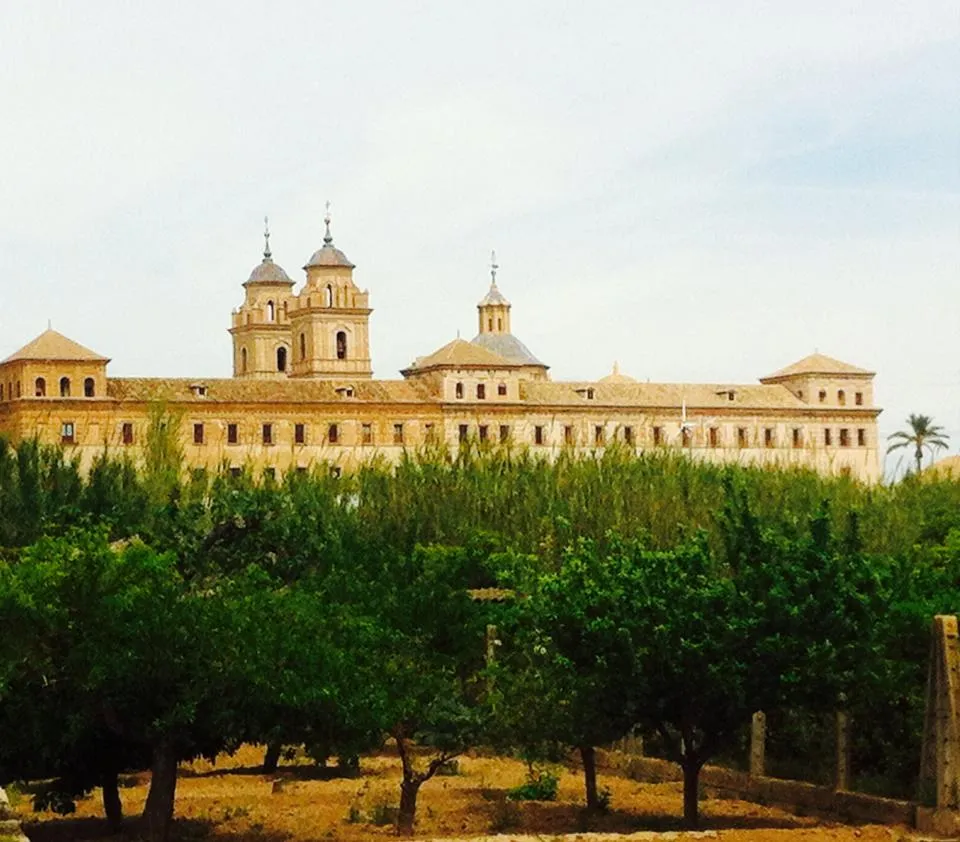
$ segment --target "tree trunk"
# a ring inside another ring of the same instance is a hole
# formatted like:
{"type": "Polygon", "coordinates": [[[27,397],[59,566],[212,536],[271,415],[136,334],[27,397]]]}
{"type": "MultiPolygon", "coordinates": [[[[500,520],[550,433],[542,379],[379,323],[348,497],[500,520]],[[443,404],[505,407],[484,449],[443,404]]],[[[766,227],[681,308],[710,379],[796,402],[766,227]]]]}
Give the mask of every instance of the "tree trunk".
{"type": "Polygon", "coordinates": [[[583,765],[585,782],[586,804],[587,808],[591,810],[597,810],[600,806],[598,795],[596,773],[596,761],[595,748],[592,746],[584,746],[579,747],[583,765]]]}
{"type": "Polygon", "coordinates": [[[143,829],[147,842],[166,842],[174,811],[174,801],[177,782],[177,758],[175,748],[171,739],[163,738],[153,748],[153,756],[151,768],[152,774],[150,788],[142,816],[143,829]]]}
{"type": "Polygon", "coordinates": [[[681,765],[683,770],[684,783],[683,792],[683,825],[685,829],[696,829],[699,824],[698,795],[698,784],[701,765],[697,760],[690,758],[685,758],[681,765]]]}
{"type": "Polygon", "coordinates": [[[398,832],[403,835],[413,835],[414,829],[417,796],[421,781],[405,777],[401,785],[401,794],[397,824],[398,832]]]}
{"type": "Polygon", "coordinates": [[[118,829],[122,826],[123,813],[122,804],[119,792],[118,775],[115,771],[103,773],[101,778],[102,796],[104,811],[109,824],[112,829],[118,829]]]}
{"type": "Polygon", "coordinates": [[[271,774],[277,771],[282,750],[282,743],[275,741],[268,743],[262,766],[262,771],[266,774],[271,774]]]}

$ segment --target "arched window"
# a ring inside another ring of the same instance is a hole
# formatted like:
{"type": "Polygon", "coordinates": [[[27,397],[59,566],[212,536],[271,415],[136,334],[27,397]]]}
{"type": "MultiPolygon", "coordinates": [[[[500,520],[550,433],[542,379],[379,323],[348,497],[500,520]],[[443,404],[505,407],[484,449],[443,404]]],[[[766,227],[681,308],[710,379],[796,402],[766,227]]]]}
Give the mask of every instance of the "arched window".
{"type": "Polygon", "coordinates": [[[95,396],[95,383],[94,378],[90,377],[86,377],[84,381],[84,396],[90,398],[95,396]]]}
{"type": "Polygon", "coordinates": [[[287,365],[287,351],[285,347],[281,346],[276,349],[276,356],[277,372],[285,372],[287,365]]]}
{"type": "Polygon", "coordinates": [[[46,397],[46,383],[44,377],[37,377],[35,383],[35,397],[46,397]]]}
{"type": "Polygon", "coordinates": [[[477,384],[476,391],[476,395],[478,400],[485,400],[485,384],[477,384]]]}
{"type": "Polygon", "coordinates": [[[345,331],[338,331],[336,335],[336,354],[338,360],[343,360],[347,358],[347,337],[345,331]]]}
{"type": "Polygon", "coordinates": [[[299,350],[300,360],[303,361],[306,359],[306,338],[304,333],[301,333],[299,337],[299,350]]]}
{"type": "Polygon", "coordinates": [[[464,388],[462,382],[457,382],[455,389],[456,398],[462,399],[464,394],[464,388]]]}
{"type": "Polygon", "coordinates": [[[241,348],[241,364],[240,368],[242,373],[247,373],[247,352],[246,348],[241,348]]]}
{"type": "Polygon", "coordinates": [[[62,377],[60,380],[60,397],[70,397],[70,379],[67,377],[62,377]]]}
{"type": "Polygon", "coordinates": [[[845,405],[845,390],[838,390],[837,396],[838,398],[838,403],[841,407],[845,405]]]}
{"type": "Polygon", "coordinates": [[[333,307],[333,291],[332,286],[328,284],[325,288],[324,293],[324,307],[333,307]]]}
{"type": "Polygon", "coordinates": [[[268,322],[274,322],[276,314],[275,305],[273,301],[269,300],[266,305],[267,319],[268,322]]]}
{"type": "Polygon", "coordinates": [[[500,331],[502,330],[502,320],[499,316],[497,319],[497,330],[500,331]]]}

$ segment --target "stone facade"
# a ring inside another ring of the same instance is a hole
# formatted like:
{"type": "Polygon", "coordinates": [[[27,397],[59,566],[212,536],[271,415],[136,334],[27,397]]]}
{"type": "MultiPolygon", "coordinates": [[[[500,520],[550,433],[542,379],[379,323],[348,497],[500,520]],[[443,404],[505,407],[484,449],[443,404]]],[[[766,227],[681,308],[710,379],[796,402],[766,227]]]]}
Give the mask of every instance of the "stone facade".
{"type": "Polygon", "coordinates": [[[221,379],[108,378],[107,359],[50,329],[0,364],[0,433],[14,442],[37,435],[44,442],[61,443],[87,466],[103,449],[141,455],[150,420],[163,405],[170,423],[176,423],[189,465],[280,472],[328,464],[335,470],[348,469],[376,454],[394,460],[406,450],[434,441],[456,449],[463,440],[510,443],[552,456],[569,447],[588,453],[617,441],[633,449],[679,448],[692,457],[712,461],[810,466],[825,473],[848,473],[867,482],[880,479],[880,467],[872,372],[815,353],[752,384],[641,383],[617,371],[592,382],[553,381],[546,366],[511,332],[510,305],[497,286],[495,261],[489,290],[478,306],[479,334],[471,341],[457,339],[403,369],[401,380],[372,380],[369,328],[369,295],[354,284],[354,266],[333,243],[328,220],[324,244],[305,264],[306,280],[299,292],[268,250],[244,284],[244,301],[232,315],[233,377],[221,379]]]}

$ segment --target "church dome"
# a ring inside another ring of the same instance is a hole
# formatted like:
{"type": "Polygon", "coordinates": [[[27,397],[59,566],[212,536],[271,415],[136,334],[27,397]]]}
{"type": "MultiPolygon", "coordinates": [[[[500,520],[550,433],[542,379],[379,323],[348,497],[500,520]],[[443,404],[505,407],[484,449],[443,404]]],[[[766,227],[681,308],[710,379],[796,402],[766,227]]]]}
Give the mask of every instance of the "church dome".
{"type": "Polygon", "coordinates": [[[491,284],[489,290],[483,299],[479,302],[478,307],[495,306],[510,306],[508,301],[503,295],[498,288],[495,279],[491,284]]]}
{"type": "Polygon", "coordinates": [[[606,384],[630,384],[638,382],[633,378],[620,372],[619,365],[616,361],[613,365],[612,373],[600,379],[598,382],[606,384]]]}
{"type": "Polygon", "coordinates": [[[273,262],[271,258],[265,256],[262,262],[253,269],[248,279],[247,283],[293,283],[283,268],[277,264],[273,262]]]}
{"type": "Polygon", "coordinates": [[[246,283],[279,283],[294,284],[282,267],[273,262],[270,247],[270,233],[266,217],[264,235],[265,243],[262,262],[253,269],[246,283]]]}
{"type": "Polygon", "coordinates": [[[325,227],[324,245],[314,253],[304,267],[305,270],[314,267],[343,267],[352,269],[356,267],[341,250],[334,247],[330,227],[331,218],[329,212],[329,202],[328,204],[328,212],[325,218],[325,227]]]}

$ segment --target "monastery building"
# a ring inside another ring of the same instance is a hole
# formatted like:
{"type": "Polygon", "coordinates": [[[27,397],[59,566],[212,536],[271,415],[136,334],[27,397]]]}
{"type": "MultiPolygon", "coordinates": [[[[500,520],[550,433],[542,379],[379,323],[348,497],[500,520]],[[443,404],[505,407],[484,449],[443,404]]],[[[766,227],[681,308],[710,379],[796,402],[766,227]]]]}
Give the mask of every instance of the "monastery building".
{"type": "Polygon", "coordinates": [[[616,370],[594,382],[553,381],[548,367],[512,333],[511,305],[498,288],[494,260],[490,288],[478,304],[478,333],[471,341],[456,339],[411,363],[397,380],[372,380],[369,294],[354,283],[354,265],[333,243],[328,215],[323,246],[308,259],[301,289],[271,257],[268,232],[263,258],[243,284],[244,302],[232,313],[233,377],[221,379],[112,378],[106,373],[109,359],[50,329],[0,362],[0,434],[13,442],[34,437],[62,445],[86,467],[105,449],[141,456],[149,425],[161,413],[177,427],[189,465],[282,473],[326,464],[337,473],[377,454],[396,460],[404,451],[433,441],[454,448],[468,440],[528,447],[548,456],[569,448],[590,452],[618,441],[632,449],[682,448],[694,459],[811,466],[825,473],[848,473],[866,481],[878,481],[880,473],[872,372],[817,353],[762,378],[755,384],[685,384],[640,382],[616,370]]]}

